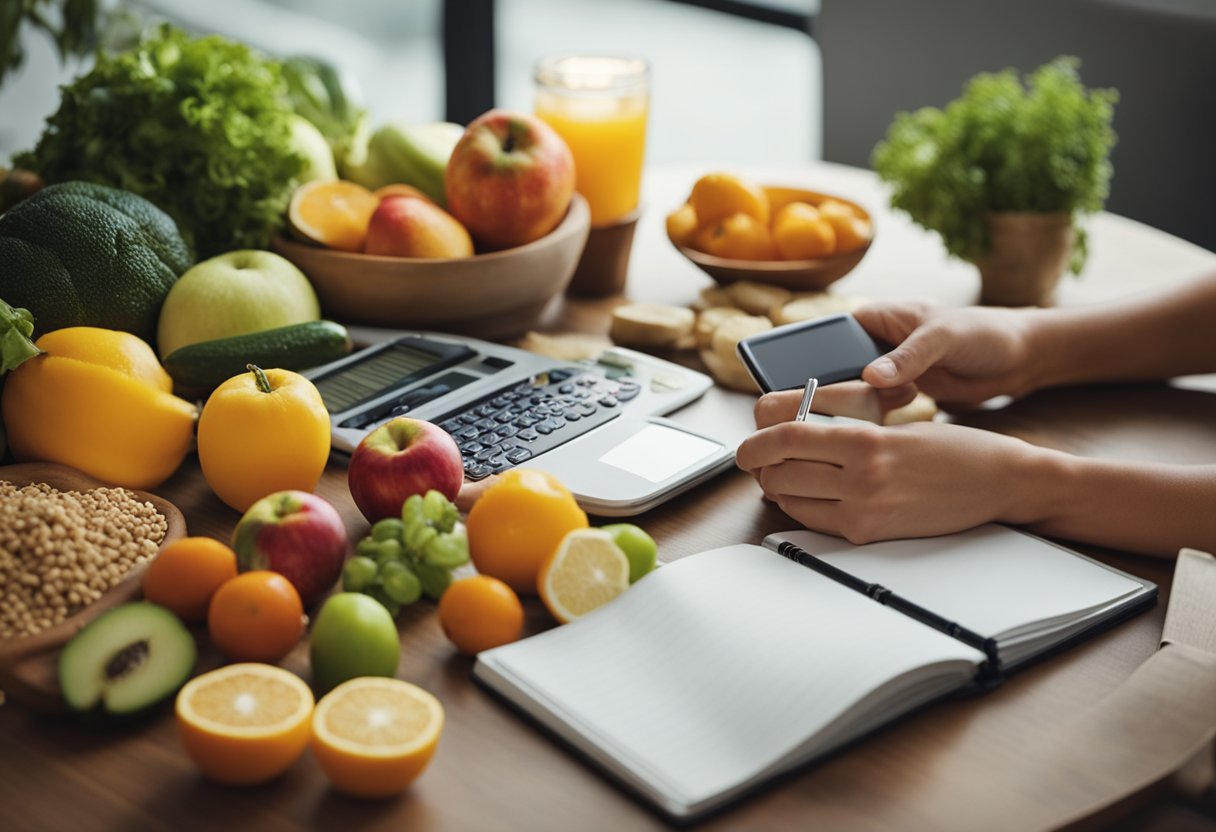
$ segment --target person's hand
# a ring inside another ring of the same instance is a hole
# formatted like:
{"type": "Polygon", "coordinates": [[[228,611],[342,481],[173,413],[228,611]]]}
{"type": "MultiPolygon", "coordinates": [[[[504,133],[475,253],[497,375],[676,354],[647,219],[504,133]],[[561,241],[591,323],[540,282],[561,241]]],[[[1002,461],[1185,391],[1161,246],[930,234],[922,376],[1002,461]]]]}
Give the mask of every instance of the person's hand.
{"type": "MultiPolygon", "coordinates": [[[[819,387],[813,400],[812,411],[834,416],[845,416],[877,423],[881,423],[887,412],[909,403],[915,395],[917,389],[911,384],[889,389],[877,389],[862,381],[847,381],[819,387]]],[[[762,428],[794,419],[803,395],[803,390],[789,390],[765,394],[758,399],[754,412],[757,427],[762,428]]]]}
{"type": "Polygon", "coordinates": [[[873,338],[896,346],[888,353],[867,365],[861,377],[876,388],[895,390],[913,384],[945,407],[970,407],[998,395],[1024,395],[1034,389],[1030,330],[1033,313],[1023,310],[974,307],[962,308],[940,308],[921,303],[884,302],[866,305],[852,314],[873,338]]]}
{"type": "Polygon", "coordinates": [[[762,428],[740,445],[735,458],[739,467],[756,477],[766,498],[776,503],[790,518],[813,530],[840,536],[857,543],[902,537],[917,537],[949,533],[1006,517],[1018,499],[1013,468],[1036,453],[1036,448],[1012,437],[955,425],[925,422],[893,427],[857,423],[837,425],[784,420],[762,428]]]}

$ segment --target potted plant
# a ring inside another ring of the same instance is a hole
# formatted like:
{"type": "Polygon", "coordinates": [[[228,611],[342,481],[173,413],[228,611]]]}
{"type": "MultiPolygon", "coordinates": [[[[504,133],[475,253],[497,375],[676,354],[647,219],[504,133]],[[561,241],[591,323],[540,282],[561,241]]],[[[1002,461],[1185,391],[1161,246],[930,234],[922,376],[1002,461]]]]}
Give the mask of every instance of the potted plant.
{"type": "Polygon", "coordinates": [[[1022,82],[1015,70],[978,75],[967,84],[962,95],[942,109],[928,108],[897,115],[884,140],[875,147],[872,163],[880,178],[893,186],[891,205],[908,213],[915,222],[940,234],[949,254],[977,265],[981,276],[981,302],[1004,305],[1041,305],[1049,302],[1065,265],[1078,274],[1086,257],[1086,237],[1078,216],[1102,210],[1112,171],[1108,156],[1116,140],[1111,124],[1117,93],[1113,90],[1088,90],[1079,82],[1077,58],[1061,57],[1037,69],[1022,82]]]}

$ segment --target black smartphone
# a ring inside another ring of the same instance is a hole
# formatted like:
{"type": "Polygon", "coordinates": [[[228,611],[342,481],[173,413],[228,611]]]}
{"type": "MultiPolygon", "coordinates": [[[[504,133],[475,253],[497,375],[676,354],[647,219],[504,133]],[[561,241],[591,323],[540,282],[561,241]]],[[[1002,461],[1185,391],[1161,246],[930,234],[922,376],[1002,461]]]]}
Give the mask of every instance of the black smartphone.
{"type": "Polygon", "coordinates": [[[864,367],[885,352],[882,346],[869,336],[852,315],[842,313],[783,326],[745,338],[737,345],[738,353],[746,368],[764,392],[803,388],[809,378],[816,377],[821,385],[859,378],[864,367]]]}

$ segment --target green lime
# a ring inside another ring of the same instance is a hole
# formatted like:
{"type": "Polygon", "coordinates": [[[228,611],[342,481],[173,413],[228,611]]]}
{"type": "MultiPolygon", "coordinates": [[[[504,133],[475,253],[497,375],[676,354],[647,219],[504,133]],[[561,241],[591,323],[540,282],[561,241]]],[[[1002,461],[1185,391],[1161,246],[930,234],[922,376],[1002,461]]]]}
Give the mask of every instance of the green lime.
{"type": "Polygon", "coordinates": [[[321,694],[346,680],[362,676],[395,676],[401,650],[397,628],[388,610],[374,598],[361,593],[343,592],[331,596],[323,605],[313,626],[310,641],[310,658],[314,685],[321,694]]]}
{"type": "Polygon", "coordinates": [[[657,544],[649,534],[636,525],[625,523],[603,525],[602,530],[612,535],[614,541],[624,552],[629,562],[630,567],[629,582],[633,583],[654,569],[657,563],[657,544]]]}

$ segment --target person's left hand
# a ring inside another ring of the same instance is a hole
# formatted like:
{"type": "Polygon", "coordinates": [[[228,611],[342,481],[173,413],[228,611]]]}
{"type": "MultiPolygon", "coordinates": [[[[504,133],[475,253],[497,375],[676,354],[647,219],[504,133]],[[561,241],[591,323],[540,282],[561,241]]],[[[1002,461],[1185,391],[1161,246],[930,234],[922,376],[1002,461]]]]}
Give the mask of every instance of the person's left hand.
{"type": "Polygon", "coordinates": [[[954,532],[1005,517],[1019,501],[1017,466],[1036,452],[1032,445],[1011,437],[956,425],[926,422],[890,427],[859,423],[835,425],[812,422],[777,421],[761,428],[741,444],[736,454],[737,466],[755,476],[765,495],[792,518],[812,530],[842,536],[854,544],[901,537],[921,537],[954,532]]]}

